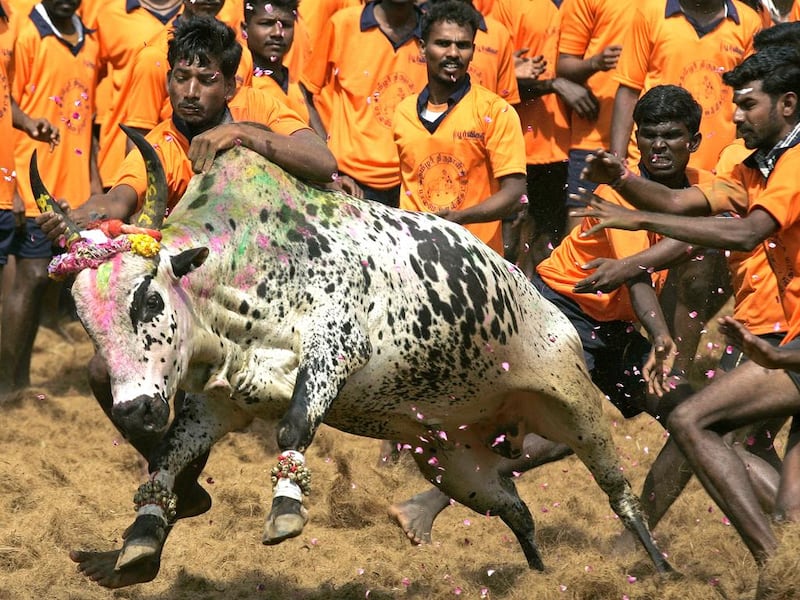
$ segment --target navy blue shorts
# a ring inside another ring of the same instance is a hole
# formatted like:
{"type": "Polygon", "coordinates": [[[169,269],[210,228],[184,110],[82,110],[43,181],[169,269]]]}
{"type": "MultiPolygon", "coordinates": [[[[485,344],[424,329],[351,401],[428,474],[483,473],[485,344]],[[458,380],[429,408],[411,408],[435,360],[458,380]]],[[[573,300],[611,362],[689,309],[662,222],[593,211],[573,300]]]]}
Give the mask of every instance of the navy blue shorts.
{"type": "Polygon", "coordinates": [[[651,344],[648,339],[641,335],[637,326],[626,321],[613,321],[605,322],[597,321],[585,314],[577,303],[553,290],[535,273],[531,282],[546,299],[555,304],[570,321],[576,329],[582,342],[585,359],[593,381],[609,399],[625,418],[630,418],[644,412],[647,385],[642,376],[641,370],[651,350],[651,344]]]}
{"type": "Polygon", "coordinates": [[[24,234],[17,230],[15,216],[11,210],[0,210],[0,265],[6,265],[8,261],[8,256],[13,255],[20,258],[31,259],[50,259],[53,255],[52,243],[38,226],[33,218],[26,218],[25,230],[24,234]]]}

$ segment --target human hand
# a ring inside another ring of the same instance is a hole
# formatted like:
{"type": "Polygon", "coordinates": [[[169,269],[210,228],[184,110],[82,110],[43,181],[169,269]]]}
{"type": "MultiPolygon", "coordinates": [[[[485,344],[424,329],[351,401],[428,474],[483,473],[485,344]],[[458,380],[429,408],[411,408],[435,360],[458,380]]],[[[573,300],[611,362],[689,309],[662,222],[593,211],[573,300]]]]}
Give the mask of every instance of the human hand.
{"type": "Polygon", "coordinates": [[[233,123],[226,123],[214,127],[198,135],[193,138],[187,155],[192,165],[193,173],[205,173],[209,171],[218,153],[238,145],[242,145],[244,134],[241,124],[233,123]]]}
{"type": "Polygon", "coordinates": [[[586,204],[585,208],[572,209],[569,213],[569,217],[589,217],[597,221],[588,229],[579,234],[581,238],[591,237],[603,229],[610,228],[634,231],[640,229],[639,223],[640,211],[631,210],[614,203],[608,202],[591,192],[583,188],[578,188],[578,193],[570,194],[569,199],[586,204]]]}
{"type": "Polygon", "coordinates": [[[615,290],[638,273],[638,266],[636,272],[631,273],[631,265],[624,259],[597,258],[579,266],[583,270],[593,272],[574,284],[573,293],[607,293],[615,290]]]}
{"type": "Polygon", "coordinates": [[[651,352],[642,370],[642,374],[648,385],[648,392],[660,398],[674,389],[681,378],[670,376],[677,353],[677,348],[671,337],[663,336],[654,340],[651,352]]]}
{"type": "Polygon", "coordinates": [[[589,153],[586,157],[586,164],[581,173],[581,179],[588,180],[597,183],[613,184],[620,181],[624,177],[628,171],[622,159],[610,152],[602,149],[599,149],[589,153]]]}
{"type": "Polygon", "coordinates": [[[786,368],[784,351],[750,332],[746,326],[732,317],[727,315],[718,319],[719,330],[724,336],[727,343],[741,350],[752,361],[766,368],[772,369],[779,368],[786,368]]]}
{"type": "Polygon", "coordinates": [[[610,45],[603,49],[603,51],[591,57],[590,61],[592,68],[595,72],[602,71],[608,71],[616,67],[623,47],[619,45],[610,45]]]}
{"type": "Polygon", "coordinates": [[[528,53],[529,48],[523,48],[513,52],[515,71],[515,75],[518,80],[534,80],[543,74],[546,69],[548,63],[541,54],[532,58],[524,56],[528,53]]]}
{"type": "Polygon", "coordinates": [[[35,140],[49,143],[51,153],[60,142],[60,131],[45,118],[27,118],[23,125],[23,129],[28,136],[35,140]]]}
{"type": "Polygon", "coordinates": [[[346,175],[338,175],[328,187],[334,190],[342,191],[356,198],[360,199],[364,199],[364,193],[361,187],[350,177],[346,175]]]}
{"type": "Polygon", "coordinates": [[[599,102],[592,92],[586,87],[577,83],[561,77],[557,77],[553,82],[553,89],[566,104],[582,118],[591,121],[596,120],[599,112],[599,102]]]}

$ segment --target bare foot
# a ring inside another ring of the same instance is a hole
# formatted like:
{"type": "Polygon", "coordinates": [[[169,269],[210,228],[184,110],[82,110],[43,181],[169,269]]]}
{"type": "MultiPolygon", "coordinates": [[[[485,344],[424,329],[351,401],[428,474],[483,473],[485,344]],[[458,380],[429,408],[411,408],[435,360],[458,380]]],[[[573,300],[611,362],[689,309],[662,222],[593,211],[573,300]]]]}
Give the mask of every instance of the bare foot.
{"type": "Polygon", "coordinates": [[[388,510],[390,516],[400,527],[409,539],[413,545],[417,545],[431,543],[431,532],[434,516],[423,506],[416,503],[412,499],[402,503],[391,505],[388,510]]]}
{"type": "Polygon", "coordinates": [[[160,556],[147,558],[118,571],[114,569],[121,550],[114,550],[105,552],[71,551],[69,555],[71,560],[77,563],[77,570],[91,580],[106,588],[115,589],[151,581],[157,576],[160,566],[160,556]]]}

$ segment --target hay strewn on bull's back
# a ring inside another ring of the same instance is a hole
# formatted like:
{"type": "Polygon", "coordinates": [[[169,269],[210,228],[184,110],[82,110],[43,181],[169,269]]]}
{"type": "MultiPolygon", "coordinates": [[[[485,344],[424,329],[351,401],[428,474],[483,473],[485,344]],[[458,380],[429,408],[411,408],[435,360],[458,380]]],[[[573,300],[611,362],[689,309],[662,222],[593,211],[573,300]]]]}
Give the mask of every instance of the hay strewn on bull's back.
{"type": "MultiPolygon", "coordinates": [[[[612,542],[622,528],[583,466],[574,457],[527,474],[517,482],[537,521],[537,538],[548,570],[543,574],[529,571],[510,532],[499,520],[481,517],[460,506],[445,511],[435,525],[433,545],[413,548],[386,515],[387,505],[424,489],[426,485],[408,461],[388,468],[377,469],[378,443],[323,428],[308,455],[315,472],[315,492],[311,498],[313,518],[300,538],[269,548],[259,543],[270,496],[268,471],[276,451],[272,427],[262,424],[230,436],[216,446],[203,476],[216,504],[208,514],[179,524],[170,538],[159,578],[153,583],[113,592],[105,591],[75,572],[68,550],[100,545],[102,550],[118,547],[123,529],[132,522],[132,495],[144,476],[144,466],[94,403],[86,383],[85,368],[93,348],[77,322],[67,327],[78,342],[71,346],[48,330],[41,330],[36,344],[32,376],[35,387],[2,405],[0,472],[0,599],[169,599],[180,600],[249,598],[328,600],[408,598],[583,599],[752,599],[756,583],[756,568],[744,546],[702,489],[694,481],[656,532],[660,544],[684,578],[660,582],[641,552],[619,556],[612,553],[612,542]]],[[[625,469],[636,490],[663,442],[663,429],[646,416],[624,423],[611,408],[607,409],[625,469]]],[[[785,535],[785,551],[769,566],[771,599],[800,598],[798,587],[800,532],[795,527],[785,535]]]]}

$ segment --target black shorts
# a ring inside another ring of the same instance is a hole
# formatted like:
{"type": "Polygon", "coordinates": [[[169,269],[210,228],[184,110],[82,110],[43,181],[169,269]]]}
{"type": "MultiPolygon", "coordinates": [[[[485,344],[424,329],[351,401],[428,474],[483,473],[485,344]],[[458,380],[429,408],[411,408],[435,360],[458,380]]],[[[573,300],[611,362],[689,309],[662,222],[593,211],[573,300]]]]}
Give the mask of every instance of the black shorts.
{"type": "Polygon", "coordinates": [[[52,243],[38,226],[33,218],[26,218],[25,232],[18,231],[16,227],[16,218],[11,210],[0,210],[0,265],[6,265],[8,261],[8,256],[13,255],[19,258],[30,259],[50,259],[53,255],[52,243]]]}
{"type": "Polygon", "coordinates": [[[647,386],[642,375],[642,368],[651,350],[651,342],[640,333],[636,325],[623,321],[614,321],[604,322],[598,321],[585,314],[577,303],[553,290],[535,273],[531,282],[546,299],[556,305],[575,327],[581,339],[585,359],[593,381],[624,416],[630,418],[644,412],[645,398],[647,386]]]}

